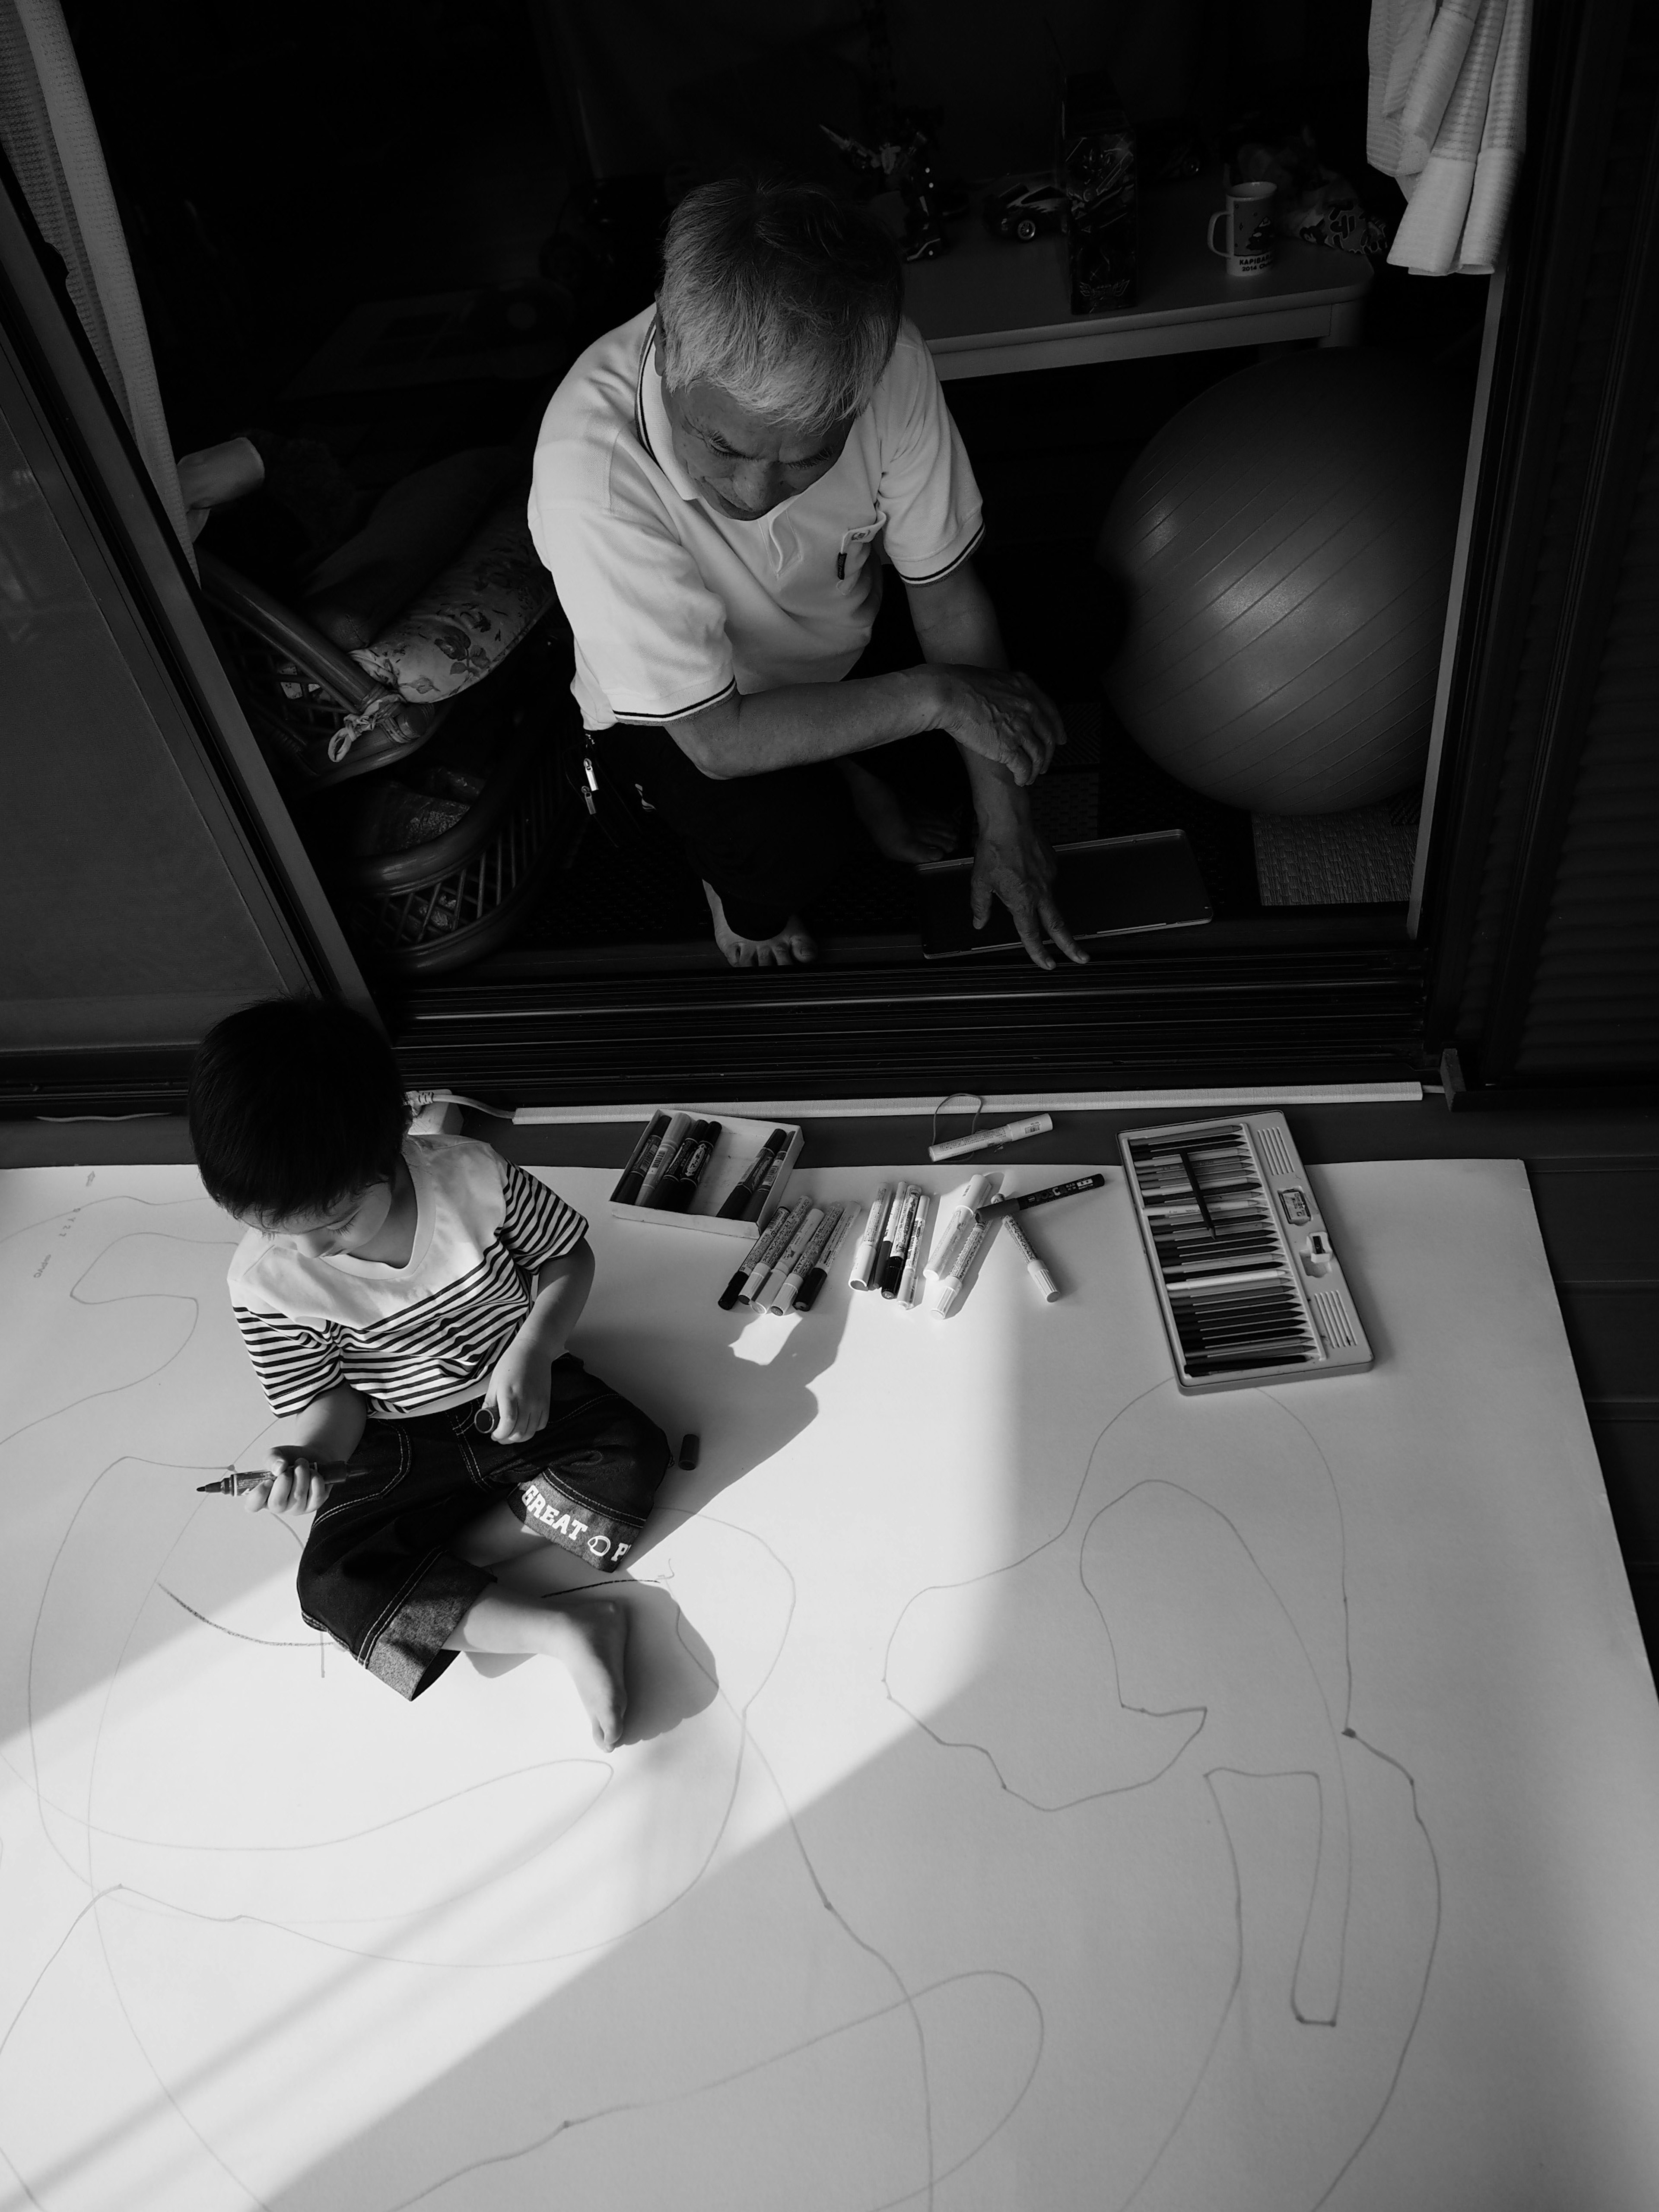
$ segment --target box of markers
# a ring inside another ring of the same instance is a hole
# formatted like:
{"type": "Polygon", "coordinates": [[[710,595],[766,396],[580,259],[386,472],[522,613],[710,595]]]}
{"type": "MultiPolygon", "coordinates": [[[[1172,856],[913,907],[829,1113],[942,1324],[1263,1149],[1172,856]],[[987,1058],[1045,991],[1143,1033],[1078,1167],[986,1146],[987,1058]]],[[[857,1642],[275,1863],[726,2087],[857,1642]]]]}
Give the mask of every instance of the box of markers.
{"type": "Polygon", "coordinates": [[[642,1174],[646,1203],[612,1194],[608,1209],[615,1219],[706,1232],[747,1247],[769,1220],[776,1209],[802,1149],[805,1133],[797,1124],[656,1109],[636,1134],[635,1146],[616,1189],[628,1188],[631,1174],[642,1174]],[[672,1139],[671,1149],[681,1153],[679,1165],[696,1173],[695,1185],[687,1198],[682,1180],[666,1177],[653,1189],[649,1173],[665,1149],[659,1139],[641,1159],[639,1150],[658,1119],[666,1120],[671,1135],[677,1118],[687,1126],[672,1139]],[[768,1162],[743,1213],[727,1218],[720,1211],[756,1170],[763,1152],[768,1162]],[[696,1151],[696,1127],[712,1122],[715,1130],[701,1160],[696,1151]]]}

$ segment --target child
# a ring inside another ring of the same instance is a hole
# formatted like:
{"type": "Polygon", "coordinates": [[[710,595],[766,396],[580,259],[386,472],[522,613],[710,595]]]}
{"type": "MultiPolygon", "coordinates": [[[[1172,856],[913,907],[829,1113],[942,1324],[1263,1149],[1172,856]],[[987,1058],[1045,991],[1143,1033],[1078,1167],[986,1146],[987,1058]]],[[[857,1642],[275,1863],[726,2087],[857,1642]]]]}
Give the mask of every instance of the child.
{"type": "Polygon", "coordinates": [[[246,1495],[250,1510],[315,1515],[297,1577],[302,1613],[404,1697],[420,1695],[460,1651],[552,1653],[569,1668],[602,1749],[618,1742],[624,1714],[625,1609],[586,1590],[526,1599],[498,1586],[489,1570],[536,1543],[557,1545],[602,1573],[618,1566],[635,1544],[670,1457],[662,1432],[564,1349],[592,1285],[592,1261],[581,1216],[486,1145],[460,1137],[413,1137],[392,1053],[363,1018],[322,1000],[291,1000],[254,1005],[218,1023],[201,1045],[191,1072],[188,1112],[198,1168],[209,1194],[247,1229],[228,1274],[237,1321],[273,1412],[291,1426],[265,1455],[269,1477],[246,1495]],[[492,1435],[477,1426],[483,1407],[495,1415],[492,1435]],[[329,1479],[347,1461],[349,1480],[329,1479]]]}

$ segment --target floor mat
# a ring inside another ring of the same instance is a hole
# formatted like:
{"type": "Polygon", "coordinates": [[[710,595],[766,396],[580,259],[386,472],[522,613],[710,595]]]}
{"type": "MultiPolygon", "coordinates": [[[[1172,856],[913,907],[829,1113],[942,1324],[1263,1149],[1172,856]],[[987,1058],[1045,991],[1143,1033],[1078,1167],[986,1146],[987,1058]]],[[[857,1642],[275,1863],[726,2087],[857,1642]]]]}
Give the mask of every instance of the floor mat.
{"type": "Polygon", "coordinates": [[[1251,818],[1256,872],[1263,907],[1400,902],[1409,898],[1418,836],[1418,799],[1410,799],[1331,815],[1287,817],[1255,816],[1251,818]]]}

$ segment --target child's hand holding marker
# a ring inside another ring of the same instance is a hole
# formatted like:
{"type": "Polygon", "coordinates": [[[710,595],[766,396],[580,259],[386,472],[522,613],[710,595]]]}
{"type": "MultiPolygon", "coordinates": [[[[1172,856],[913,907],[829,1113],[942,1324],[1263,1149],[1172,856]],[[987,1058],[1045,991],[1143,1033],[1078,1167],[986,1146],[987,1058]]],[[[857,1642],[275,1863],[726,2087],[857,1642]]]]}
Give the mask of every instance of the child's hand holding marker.
{"type": "Polygon", "coordinates": [[[337,1462],[322,1459],[312,1447],[278,1443],[267,1450],[265,1468],[249,1474],[246,1489],[232,1474],[233,1494],[240,1496],[246,1510],[253,1514],[268,1510],[284,1515],[301,1516],[318,1510],[345,1469],[337,1462]]]}

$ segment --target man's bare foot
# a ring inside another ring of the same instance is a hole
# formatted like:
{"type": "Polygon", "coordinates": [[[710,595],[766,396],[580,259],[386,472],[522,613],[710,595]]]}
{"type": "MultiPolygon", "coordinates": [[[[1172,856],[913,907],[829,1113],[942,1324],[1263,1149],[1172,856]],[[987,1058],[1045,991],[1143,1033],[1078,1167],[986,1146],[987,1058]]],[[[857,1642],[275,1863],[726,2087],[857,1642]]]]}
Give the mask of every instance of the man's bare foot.
{"type": "Polygon", "coordinates": [[[620,1738],[628,1705],[624,1665],[629,1626],[626,1608],[614,1599],[584,1597],[551,1600],[548,1651],[565,1663],[590,1719],[595,1742],[603,1751],[615,1748],[620,1738]]]}
{"type": "Polygon", "coordinates": [[[715,942],[730,965],[741,968],[791,965],[792,962],[810,963],[817,957],[817,943],[798,917],[791,915],[781,931],[769,939],[755,939],[738,935],[728,924],[720,898],[705,880],[703,887],[713,920],[715,942]]]}
{"type": "Polygon", "coordinates": [[[895,793],[877,776],[852,761],[838,762],[858,818],[878,852],[894,860],[918,864],[944,858],[956,847],[959,823],[945,809],[919,809],[914,815],[908,812],[895,793]]]}

